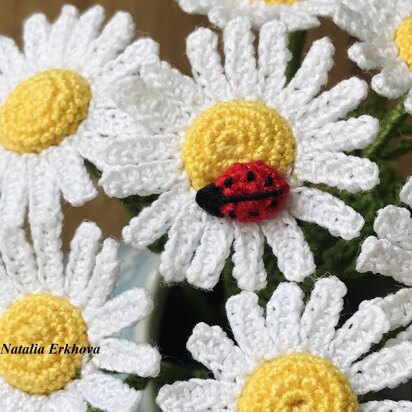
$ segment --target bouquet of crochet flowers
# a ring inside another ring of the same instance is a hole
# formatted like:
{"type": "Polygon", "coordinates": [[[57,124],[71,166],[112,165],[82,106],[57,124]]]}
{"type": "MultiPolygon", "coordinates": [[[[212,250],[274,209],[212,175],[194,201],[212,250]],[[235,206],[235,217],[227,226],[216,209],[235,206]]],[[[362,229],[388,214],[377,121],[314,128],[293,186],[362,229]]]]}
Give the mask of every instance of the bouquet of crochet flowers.
{"type": "Polygon", "coordinates": [[[81,14],[75,7],[65,6],[55,22],[49,22],[43,14],[34,14],[24,24],[24,45],[21,51],[10,38],[0,37],[0,412],[136,412],[145,397],[143,412],[412,412],[412,343],[412,180],[401,176],[398,159],[412,148],[412,0],[177,0],[184,12],[206,14],[215,28],[200,27],[187,37],[187,53],[193,76],[184,75],[159,58],[159,46],[149,38],[136,38],[132,16],[120,11],[106,23],[103,9],[98,5],[81,14]],[[158,255],[164,303],[140,286],[116,293],[116,285],[123,275],[118,240],[102,238],[101,230],[93,222],[83,222],[75,233],[68,256],[62,252],[61,235],[64,220],[61,199],[77,207],[97,196],[96,182],[109,197],[117,198],[132,215],[121,240],[139,251],[148,248],[158,255]],[[306,31],[320,24],[319,17],[329,19],[356,38],[347,53],[363,74],[328,86],[328,75],[334,64],[334,46],[328,37],[316,41],[303,53],[306,31]],[[137,342],[121,332],[150,316],[155,307],[163,309],[155,318],[160,334],[137,342]]]}

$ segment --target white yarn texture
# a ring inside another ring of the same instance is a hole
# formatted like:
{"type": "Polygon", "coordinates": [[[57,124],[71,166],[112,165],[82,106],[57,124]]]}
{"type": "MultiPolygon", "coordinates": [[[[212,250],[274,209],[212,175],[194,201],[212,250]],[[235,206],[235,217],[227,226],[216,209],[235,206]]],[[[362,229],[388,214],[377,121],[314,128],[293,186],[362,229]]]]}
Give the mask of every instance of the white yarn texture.
{"type": "MultiPolygon", "coordinates": [[[[396,294],[362,303],[358,311],[337,329],[346,289],[345,285],[335,277],[318,280],[305,307],[303,291],[294,283],[283,283],[277,288],[266,307],[266,314],[258,303],[258,296],[250,292],[243,292],[229,299],[225,306],[230,326],[237,343],[235,344],[220,327],[201,323],[197,325],[188,341],[187,347],[194,359],[210,369],[215,379],[193,379],[164,386],[158,394],[157,401],[163,412],[236,412],[238,398],[248,378],[264,360],[270,360],[282,355],[303,352],[319,356],[332,363],[346,376],[354,393],[358,396],[377,391],[388,387],[393,388],[406,381],[412,376],[412,344],[404,332],[382,348],[373,350],[374,344],[379,343],[387,332],[410,325],[412,318],[412,289],[404,289],[396,294]]],[[[407,411],[412,410],[412,402],[384,401],[360,404],[360,411],[377,412],[407,411]]]]}
{"type": "Polygon", "coordinates": [[[76,133],[67,137],[58,145],[49,147],[38,154],[29,153],[19,154],[7,150],[0,145],[0,223],[23,224],[28,205],[30,222],[47,221],[60,211],[60,195],[72,205],[79,206],[96,196],[97,192],[84,164],[85,158],[99,168],[103,167],[103,152],[106,145],[120,136],[139,134],[141,129],[137,122],[118,107],[111,97],[113,87],[121,78],[136,71],[148,54],[157,53],[157,45],[150,40],[144,39],[128,46],[136,31],[131,16],[123,12],[118,13],[103,27],[104,11],[101,6],[93,7],[81,15],[74,6],[64,6],[60,16],[52,25],[43,14],[36,14],[27,19],[24,25],[24,51],[20,51],[14,41],[5,37],[0,38],[0,104],[3,104],[10,92],[18,85],[32,76],[49,69],[63,69],[77,72],[87,80],[92,92],[88,116],[80,125],[76,133]]]}
{"type": "Polygon", "coordinates": [[[212,289],[216,284],[233,244],[234,275],[240,288],[251,291],[263,288],[267,283],[262,257],[265,238],[277,257],[279,267],[288,280],[300,281],[315,271],[313,256],[296,219],[315,223],[327,229],[333,235],[349,240],[358,236],[364,223],[363,218],[339,199],[318,189],[304,186],[303,181],[328,185],[353,192],[370,190],[379,182],[378,167],[369,160],[347,155],[343,152],[366,147],[375,139],[379,129],[378,120],[368,116],[345,120],[346,115],[366,97],[367,83],[353,77],[320,94],[332,66],[334,49],[329,38],[324,38],[315,42],[293,80],[286,85],[285,71],[291,55],[287,47],[288,33],[285,25],[277,21],[265,24],[261,29],[257,57],[253,46],[254,38],[248,19],[239,18],[232,21],[224,30],[226,65],[222,66],[217,48],[218,38],[211,30],[200,28],[187,39],[187,53],[192,66],[194,79],[184,76],[154,55],[142,64],[139,76],[131,82],[126,82],[119,94],[119,104],[151,133],[112,143],[106,150],[106,167],[100,182],[109,196],[124,197],[135,194],[141,195],[160,194],[159,198],[130,223],[123,231],[124,240],[137,248],[145,248],[167,232],[168,240],[161,258],[160,270],[167,282],[186,281],[199,288],[212,289]],[[202,210],[195,201],[195,192],[184,169],[181,150],[187,130],[198,115],[217,103],[236,99],[261,101],[281,114],[291,127],[297,148],[296,160],[286,179],[292,188],[286,205],[278,215],[259,224],[251,223],[245,224],[213,217],[202,210]]]}
{"type": "Polygon", "coordinates": [[[114,239],[107,239],[101,244],[102,233],[94,223],[84,222],[78,229],[71,243],[71,251],[68,257],[67,265],[64,265],[60,238],[61,222],[54,222],[52,226],[37,227],[33,234],[35,240],[33,248],[26,240],[23,230],[10,227],[1,228],[0,235],[1,263],[0,268],[0,315],[15,301],[31,294],[46,293],[63,297],[80,310],[83,319],[87,325],[88,340],[91,346],[100,348],[100,353],[84,358],[80,376],[69,383],[66,387],[47,396],[30,395],[10,385],[0,377],[0,410],[5,412],[28,411],[49,411],[86,412],[88,408],[87,403],[107,412],[135,412],[142,395],[106,371],[107,370],[123,373],[132,373],[144,377],[152,377],[158,374],[160,367],[160,355],[157,350],[146,343],[137,343],[119,338],[119,332],[143,319],[152,311],[153,303],[145,290],[138,288],[131,289],[111,299],[110,296],[115,287],[119,272],[118,245],[114,239]]]}
{"type": "MultiPolygon", "coordinates": [[[[393,205],[389,205],[384,208],[379,210],[374,223],[374,229],[377,236],[370,236],[363,242],[360,255],[357,260],[357,271],[361,273],[370,272],[392,277],[397,281],[412,287],[412,220],[410,212],[406,208],[398,207],[393,205]]],[[[400,195],[401,200],[412,207],[411,197],[412,185],[410,178],[402,189],[400,195]]]]}
{"type": "Polygon", "coordinates": [[[380,70],[379,74],[375,75],[372,80],[372,88],[378,93],[389,98],[397,98],[408,93],[405,103],[405,109],[412,114],[412,71],[406,63],[400,56],[398,46],[395,41],[395,32],[404,19],[412,15],[412,2],[408,0],[393,0],[389,1],[383,0],[342,0],[334,16],[334,20],[336,24],[361,41],[354,44],[348,51],[349,56],[362,70],[380,70]]]}
{"type": "Polygon", "coordinates": [[[319,21],[316,16],[327,16],[332,14],[335,10],[337,6],[338,0],[298,0],[293,5],[279,4],[269,4],[263,0],[177,0],[180,6],[185,12],[193,14],[206,14],[212,23],[220,27],[224,27],[233,19],[237,17],[247,17],[252,23],[255,28],[259,28],[265,23],[274,19],[278,19],[287,25],[289,31],[305,30],[319,25],[319,21]]]}

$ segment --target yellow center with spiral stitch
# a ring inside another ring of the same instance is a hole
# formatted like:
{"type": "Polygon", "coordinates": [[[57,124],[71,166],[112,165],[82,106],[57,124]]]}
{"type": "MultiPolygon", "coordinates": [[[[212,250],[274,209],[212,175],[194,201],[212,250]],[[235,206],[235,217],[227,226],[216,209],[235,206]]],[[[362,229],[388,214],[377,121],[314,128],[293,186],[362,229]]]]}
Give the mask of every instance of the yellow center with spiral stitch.
{"type": "Polygon", "coordinates": [[[412,71],[412,16],[410,16],[403,20],[403,21],[400,25],[396,31],[395,36],[395,41],[398,47],[398,51],[399,55],[409,67],[412,71]]]}
{"type": "Polygon", "coordinates": [[[196,118],[186,132],[185,141],[182,151],[184,166],[193,187],[198,190],[212,183],[234,163],[245,163],[259,160],[285,174],[289,171],[295,159],[296,153],[295,140],[291,129],[287,121],[275,110],[270,108],[261,101],[233,100],[216,104],[212,106],[196,118]]]}
{"type": "Polygon", "coordinates": [[[0,144],[6,149],[16,153],[38,153],[51,146],[59,144],[63,139],[77,131],[81,122],[87,117],[91,98],[91,89],[86,79],[79,74],[69,70],[56,69],[41,72],[20,83],[9,95],[0,110],[0,144]]]}
{"type": "Polygon", "coordinates": [[[347,379],[340,370],[331,363],[319,357],[304,353],[296,353],[279,357],[263,363],[248,379],[238,400],[238,412],[358,412],[357,400],[347,379]]]}
{"type": "Polygon", "coordinates": [[[45,293],[44,294],[30,295],[16,301],[7,308],[0,318],[0,333],[2,344],[9,345],[9,352],[5,351],[4,346],[0,358],[0,376],[11,385],[27,393],[34,395],[48,395],[63,388],[76,377],[80,370],[82,363],[83,355],[79,353],[64,354],[64,352],[55,354],[49,352],[58,352],[55,345],[52,351],[50,345],[55,344],[59,347],[71,346],[75,344],[79,347],[88,347],[87,327],[81,315],[80,311],[65,299],[45,293]],[[40,353],[27,354],[21,353],[12,353],[11,348],[30,347],[37,344],[37,348],[44,347],[44,354],[40,353]]]}

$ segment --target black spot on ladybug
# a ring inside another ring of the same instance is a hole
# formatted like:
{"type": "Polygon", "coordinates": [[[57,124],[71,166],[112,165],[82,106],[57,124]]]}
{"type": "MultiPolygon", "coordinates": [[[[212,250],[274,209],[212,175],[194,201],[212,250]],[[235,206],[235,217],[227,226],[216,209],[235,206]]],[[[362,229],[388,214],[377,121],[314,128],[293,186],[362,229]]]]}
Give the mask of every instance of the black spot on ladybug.
{"type": "Polygon", "coordinates": [[[239,222],[254,222],[261,221],[270,217],[277,213],[283,206],[287,198],[290,188],[284,176],[275,169],[259,161],[247,163],[236,163],[229,167],[224,174],[217,178],[215,182],[203,188],[196,193],[196,200],[198,205],[211,215],[222,218],[226,217],[239,222]]]}
{"type": "Polygon", "coordinates": [[[250,182],[251,182],[255,181],[256,177],[254,173],[252,171],[248,171],[250,172],[247,172],[247,181],[250,182]]]}

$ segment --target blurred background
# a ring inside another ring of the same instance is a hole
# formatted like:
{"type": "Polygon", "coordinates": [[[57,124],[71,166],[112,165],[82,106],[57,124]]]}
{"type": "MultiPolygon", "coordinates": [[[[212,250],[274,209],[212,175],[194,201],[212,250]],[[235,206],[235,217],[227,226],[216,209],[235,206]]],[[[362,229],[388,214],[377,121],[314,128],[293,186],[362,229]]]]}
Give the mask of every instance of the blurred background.
{"type": "MultiPolygon", "coordinates": [[[[133,17],[136,24],[136,37],[145,36],[150,36],[160,44],[161,57],[166,60],[186,74],[191,74],[185,51],[185,40],[188,34],[199,26],[209,26],[207,17],[189,15],[185,14],[178,6],[175,0],[102,0],[97,2],[92,0],[77,0],[69,2],[77,7],[82,11],[98,3],[105,7],[108,19],[118,10],[128,11],[133,17]]],[[[107,198],[101,191],[99,197],[80,208],[74,208],[66,204],[63,208],[65,215],[64,242],[65,250],[78,224],[85,219],[92,220],[99,224],[103,231],[105,236],[113,236],[119,239],[123,226],[128,222],[129,217],[117,200],[107,198]]],[[[43,12],[53,21],[60,12],[62,5],[68,3],[62,0],[0,0],[0,35],[12,37],[21,45],[22,29],[22,24],[27,17],[36,12],[43,12]]],[[[331,84],[353,75],[361,75],[354,64],[347,59],[346,51],[352,40],[349,36],[334,26],[331,22],[324,20],[319,28],[312,30],[306,40],[306,50],[315,38],[320,38],[326,35],[332,38],[336,47],[336,64],[331,73],[331,84]]],[[[402,168],[406,175],[410,169],[408,159],[402,159],[402,168]]]]}

